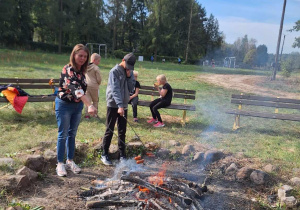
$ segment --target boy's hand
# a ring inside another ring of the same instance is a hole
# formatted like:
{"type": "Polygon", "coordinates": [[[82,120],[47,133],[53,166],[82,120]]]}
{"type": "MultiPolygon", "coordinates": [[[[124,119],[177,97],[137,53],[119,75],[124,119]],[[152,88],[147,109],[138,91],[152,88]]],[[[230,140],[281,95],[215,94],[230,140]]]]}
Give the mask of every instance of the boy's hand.
{"type": "Polygon", "coordinates": [[[118,114],[120,114],[120,116],[124,117],[124,108],[118,108],[118,114]]]}

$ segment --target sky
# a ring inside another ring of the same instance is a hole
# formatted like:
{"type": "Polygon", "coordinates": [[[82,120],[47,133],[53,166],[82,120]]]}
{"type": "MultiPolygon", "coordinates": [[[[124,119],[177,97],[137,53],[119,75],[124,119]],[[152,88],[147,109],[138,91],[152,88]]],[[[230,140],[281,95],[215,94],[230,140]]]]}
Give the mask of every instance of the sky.
{"type": "MultiPolygon", "coordinates": [[[[205,8],[208,18],[212,13],[219,23],[219,28],[225,35],[225,42],[231,44],[238,38],[247,35],[249,40],[252,38],[257,40],[257,45],[265,44],[268,49],[268,53],[276,54],[276,50],[284,0],[197,0],[205,8]]],[[[282,43],[284,35],[286,35],[282,53],[300,52],[300,48],[293,48],[292,45],[296,37],[300,37],[300,32],[290,32],[286,31],[294,27],[296,21],[300,20],[300,0],[287,0],[282,35],[282,43]]],[[[279,53],[281,52],[281,44],[279,53]]]]}

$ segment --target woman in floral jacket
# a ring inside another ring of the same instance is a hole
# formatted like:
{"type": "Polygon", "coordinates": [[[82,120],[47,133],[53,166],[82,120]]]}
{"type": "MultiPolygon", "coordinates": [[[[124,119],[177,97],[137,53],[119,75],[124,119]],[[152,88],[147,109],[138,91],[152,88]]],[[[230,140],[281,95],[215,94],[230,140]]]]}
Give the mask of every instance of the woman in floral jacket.
{"type": "Polygon", "coordinates": [[[77,174],[81,172],[81,170],[73,161],[75,150],[75,139],[78,127],[80,122],[82,110],[84,105],[88,106],[88,112],[93,115],[96,111],[95,107],[90,103],[85,94],[87,86],[85,79],[85,73],[87,68],[89,57],[89,52],[88,48],[81,44],[77,44],[74,48],[70,56],[70,61],[62,70],[59,82],[59,87],[57,96],[55,100],[55,109],[58,128],[57,151],[57,158],[58,162],[56,170],[58,176],[67,176],[66,168],[77,174]],[[67,146],[67,161],[64,165],[65,146],[67,146]]]}

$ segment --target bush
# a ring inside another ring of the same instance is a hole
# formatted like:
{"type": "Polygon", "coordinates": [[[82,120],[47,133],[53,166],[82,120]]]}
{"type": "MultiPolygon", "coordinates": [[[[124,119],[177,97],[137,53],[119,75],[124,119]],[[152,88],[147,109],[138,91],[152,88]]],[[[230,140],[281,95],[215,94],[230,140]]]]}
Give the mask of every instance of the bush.
{"type": "Polygon", "coordinates": [[[292,76],[291,75],[292,70],[293,72],[293,63],[291,59],[289,59],[287,60],[283,62],[282,61],[281,68],[283,76],[288,77],[292,76]]]}

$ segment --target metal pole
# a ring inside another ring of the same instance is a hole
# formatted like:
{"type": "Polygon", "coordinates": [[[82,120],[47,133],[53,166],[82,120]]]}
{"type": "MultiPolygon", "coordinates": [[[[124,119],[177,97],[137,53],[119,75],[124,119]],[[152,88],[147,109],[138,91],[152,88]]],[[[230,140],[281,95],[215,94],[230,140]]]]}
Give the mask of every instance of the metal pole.
{"type": "Polygon", "coordinates": [[[275,60],[275,66],[273,72],[273,74],[271,80],[275,80],[276,78],[276,72],[278,69],[278,60],[279,52],[281,37],[283,25],[285,12],[286,4],[286,0],[284,0],[283,8],[282,13],[280,26],[278,38],[276,53],[275,60]]]}

